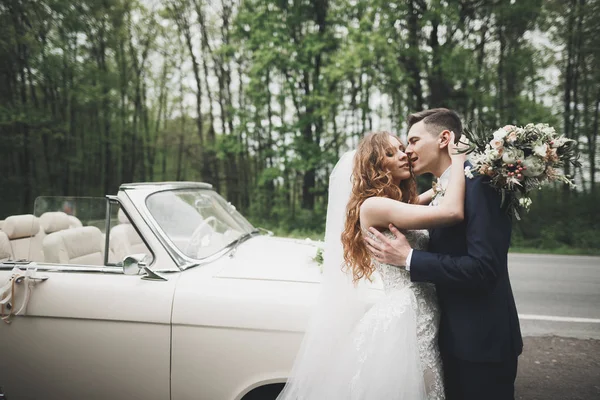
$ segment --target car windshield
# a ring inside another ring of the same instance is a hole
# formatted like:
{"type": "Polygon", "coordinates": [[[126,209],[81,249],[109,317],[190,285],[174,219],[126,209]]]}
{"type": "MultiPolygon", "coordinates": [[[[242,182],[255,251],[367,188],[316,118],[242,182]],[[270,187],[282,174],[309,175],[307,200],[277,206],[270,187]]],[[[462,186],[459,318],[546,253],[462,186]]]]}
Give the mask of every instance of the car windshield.
{"type": "Polygon", "coordinates": [[[147,207],[154,219],[171,242],[185,255],[194,259],[203,259],[218,252],[241,237],[256,230],[234,207],[213,190],[205,189],[182,189],[158,192],[151,195],[146,200],[147,207]]]}

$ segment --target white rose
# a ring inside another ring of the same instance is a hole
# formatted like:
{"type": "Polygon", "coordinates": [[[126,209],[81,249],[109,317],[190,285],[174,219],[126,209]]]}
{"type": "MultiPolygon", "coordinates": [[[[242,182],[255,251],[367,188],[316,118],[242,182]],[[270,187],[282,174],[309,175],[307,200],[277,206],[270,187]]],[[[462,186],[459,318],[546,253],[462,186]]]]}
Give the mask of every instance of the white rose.
{"type": "Polygon", "coordinates": [[[529,209],[532,203],[532,201],[530,198],[526,197],[522,198],[520,198],[519,201],[520,206],[521,206],[526,209],[529,209]]]}
{"type": "Polygon", "coordinates": [[[534,146],[533,150],[534,154],[535,154],[541,157],[546,157],[547,151],[547,144],[544,143],[539,145],[534,146]]]}
{"type": "Polygon", "coordinates": [[[503,140],[505,136],[509,133],[504,129],[502,128],[494,132],[493,135],[494,139],[499,140],[503,140]]]}
{"type": "Polygon", "coordinates": [[[471,170],[471,166],[466,166],[464,170],[466,178],[473,179],[474,176],[471,170]]]}
{"type": "Polygon", "coordinates": [[[505,150],[502,156],[502,160],[506,163],[509,164],[513,163],[512,164],[516,163],[516,161],[520,159],[522,160],[524,156],[524,155],[523,151],[515,148],[505,148],[505,150]]]}
{"type": "Polygon", "coordinates": [[[487,161],[493,162],[494,161],[500,159],[502,156],[502,152],[498,150],[491,150],[487,152],[486,153],[487,157],[487,161]]]}
{"type": "Polygon", "coordinates": [[[479,165],[484,164],[487,160],[487,158],[485,154],[478,153],[472,153],[467,156],[467,158],[470,162],[476,166],[479,165]]]}
{"type": "Polygon", "coordinates": [[[561,147],[571,140],[563,136],[562,136],[555,139],[551,142],[551,147],[553,148],[557,148],[561,147]]]}
{"type": "Polygon", "coordinates": [[[517,137],[517,132],[513,130],[507,135],[506,140],[507,142],[512,143],[516,141],[517,137]]]}
{"type": "Polygon", "coordinates": [[[546,135],[547,136],[553,136],[556,134],[555,129],[547,124],[539,123],[535,125],[535,129],[542,132],[542,134],[546,135]]]}
{"type": "Polygon", "coordinates": [[[502,139],[492,139],[489,144],[493,149],[497,149],[502,148],[504,143],[502,139]]]}
{"type": "Polygon", "coordinates": [[[544,172],[545,168],[545,163],[539,158],[535,156],[530,156],[525,159],[522,164],[526,168],[522,172],[524,176],[531,177],[539,176],[544,172]]]}

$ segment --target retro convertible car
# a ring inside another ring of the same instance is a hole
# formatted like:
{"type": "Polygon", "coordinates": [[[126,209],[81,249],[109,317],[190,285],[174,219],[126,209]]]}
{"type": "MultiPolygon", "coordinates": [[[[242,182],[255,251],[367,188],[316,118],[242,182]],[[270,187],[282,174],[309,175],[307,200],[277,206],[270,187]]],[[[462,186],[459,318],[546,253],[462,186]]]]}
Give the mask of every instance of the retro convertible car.
{"type": "Polygon", "coordinates": [[[0,396],[10,400],[107,399],[184,400],[275,399],[290,369],[319,286],[320,268],[314,260],[316,245],[307,241],[273,237],[255,228],[208,184],[184,182],[123,184],[117,195],[103,198],[37,198],[33,214],[12,216],[3,221],[0,230],[0,285],[7,289],[2,311],[6,323],[0,322],[0,396]],[[36,271],[28,292],[17,282],[9,283],[15,271],[36,271]],[[29,302],[23,315],[11,315],[24,301],[29,302]]]}

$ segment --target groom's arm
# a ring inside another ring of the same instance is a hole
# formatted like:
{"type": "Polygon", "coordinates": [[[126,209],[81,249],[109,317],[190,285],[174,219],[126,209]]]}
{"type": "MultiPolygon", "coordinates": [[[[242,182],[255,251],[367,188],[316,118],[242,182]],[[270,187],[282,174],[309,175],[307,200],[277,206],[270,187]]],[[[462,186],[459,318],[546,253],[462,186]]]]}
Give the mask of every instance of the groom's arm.
{"type": "Polygon", "coordinates": [[[488,289],[494,285],[498,276],[506,272],[506,255],[510,244],[511,220],[505,209],[500,207],[500,195],[479,176],[470,183],[467,187],[465,210],[466,224],[467,256],[453,256],[414,250],[410,260],[410,269],[411,279],[416,282],[430,282],[439,285],[459,288],[488,289]]]}

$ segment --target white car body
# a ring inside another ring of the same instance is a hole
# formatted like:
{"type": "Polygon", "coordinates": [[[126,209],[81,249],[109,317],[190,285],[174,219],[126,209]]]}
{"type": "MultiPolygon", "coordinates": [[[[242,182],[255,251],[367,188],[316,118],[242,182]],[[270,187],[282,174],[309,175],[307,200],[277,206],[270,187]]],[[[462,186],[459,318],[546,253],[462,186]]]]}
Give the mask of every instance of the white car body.
{"type": "Polygon", "coordinates": [[[153,255],[151,269],[168,280],[146,280],[140,275],[126,275],[121,266],[64,265],[44,262],[18,263],[7,261],[0,263],[0,286],[10,278],[12,268],[37,267],[37,273],[49,278],[33,287],[26,314],[12,317],[11,324],[0,323],[0,385],[8,400],[109,399],[179,400],[194,399],[219,400],[262,398],[275,398],[280,386],[267,385],[285,383],[319,287],[320,269],[314,259],[317,248],[313,242],[252,234],[248,240],[228,246],[210,257],[197,261],[197,267],[181,268],[191,261],[181,254],[156,223],[146,205],[147,197],[159,191],[200,188],[210,190],[207,184],[167,183],[122,185],[117,196],[106,196],[123,209],[153,255]],[[262,387],[270,388],[264,392],[252,391],[262,387]]]}

